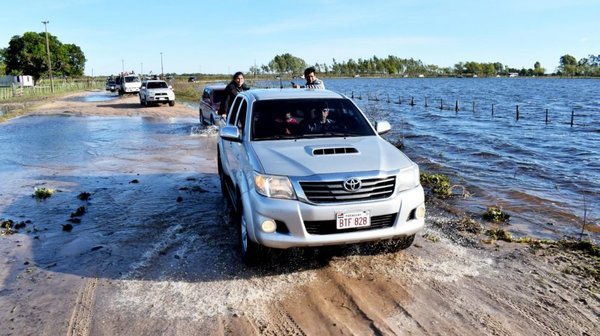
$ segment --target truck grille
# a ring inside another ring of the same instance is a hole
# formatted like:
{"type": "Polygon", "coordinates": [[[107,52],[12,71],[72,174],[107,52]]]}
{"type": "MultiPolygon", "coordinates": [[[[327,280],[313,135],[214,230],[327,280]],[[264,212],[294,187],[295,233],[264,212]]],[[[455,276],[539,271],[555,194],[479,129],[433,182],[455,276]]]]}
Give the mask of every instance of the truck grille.
{"type": "Polygon", "coordinates": [[[371,217],[371,226],[365,227],[356,228],[339,230],[336,227],[336,220],[312,221],[305,221],[304,224],[306,229],[309,234],[320,235],[353,232],[358,231],[371,230],[392,227],[396,220],[397,213],[393,213],[395,214],[391,214],[371,217]]]}
{"type": "Polygon", "coordinates": [[[344,188],[344,181],[329,181],[307,182],[300,182],[303,191],[309,201],[316,203],[327,203],[350,202],[369,200],[384,199],[389,197],[393,194],[395,187],[395,175],[383,178],[361,179],[361,189],[354,191],[349,191],[344,188]]]}

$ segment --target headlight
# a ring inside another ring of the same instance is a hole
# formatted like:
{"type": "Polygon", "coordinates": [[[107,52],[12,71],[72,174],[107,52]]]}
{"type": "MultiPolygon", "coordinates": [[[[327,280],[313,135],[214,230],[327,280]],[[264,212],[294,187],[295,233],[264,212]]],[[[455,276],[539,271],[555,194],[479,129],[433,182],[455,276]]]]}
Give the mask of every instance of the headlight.
{"type": "Polygon", "coordinates": [[[408,168],[401,171],[398,175],[397,182],[398,186],[398,190],[401,191],[412,189],[420,184],[420,177],[418,165],[414,164],[408,168]]]}
{"type": "Polygon", "coordinates": [[[261,174],[254,172],[254,182],[256,191],[260,194],[267,197],[285,199],[295,199],[296,197],[291,184],[289,178],[282,176],[278,176],[261,174]]]}

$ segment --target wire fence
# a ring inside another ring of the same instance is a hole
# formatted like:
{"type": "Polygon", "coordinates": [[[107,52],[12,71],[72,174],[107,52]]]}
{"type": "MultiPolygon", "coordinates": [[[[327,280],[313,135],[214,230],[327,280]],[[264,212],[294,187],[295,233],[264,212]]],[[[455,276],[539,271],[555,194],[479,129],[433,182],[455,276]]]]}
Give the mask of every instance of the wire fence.
{"type": "Polygon", "coordinates": [[[364,92],[353,91],[345,94],[354,100],[364,100],[373,102],[404,105],[412,107],[421,107],[427,109],[433,109],[443,111],[450,111],[457,114],[467,112],[489,113],[489,117],[496,118],[500,117],[512,119],[516,121],[527,119],[530,121],[538,121],[548,124],[554,122],[569,125],[570,127],[579,126],[597,126],[600,121],[600,110],[598,107],[586,108],[585,109],[580,106],[566,107],[562,107],[558,110],[554,110],[541,106],[534,106],[531,104],[513,104],[476,101],[461,101],[457,99],[447,98],[415,97],[401,97],[403,96],[392,97],[388,94],[380,95],[369,92],[364,92]]]}
{"type": "Polygon", "coordinates": [[[84,90],[99,89],[104,89],[104,82],[100,81],[73,81],[71,82],[61,82],[53,84],[53,88],[49,85],[38,85],[29,87],[25,86],[15,85],[7,87],[0,87],[0,102],[9,102],[15,100],[31,98],[44,97],[54,94],[73,92],[84,90]]]}

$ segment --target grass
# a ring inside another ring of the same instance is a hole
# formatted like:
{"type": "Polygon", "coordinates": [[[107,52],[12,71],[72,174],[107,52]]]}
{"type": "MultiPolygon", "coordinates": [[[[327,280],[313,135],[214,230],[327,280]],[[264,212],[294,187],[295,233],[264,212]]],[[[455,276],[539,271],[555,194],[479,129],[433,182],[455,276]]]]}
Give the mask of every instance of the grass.
{"type": "Polygon", "coordinates": [[[55,190],[54,189],[44,188],[39,188],[35,187],[32,196],[38,200],[43,200],[48,198],[52,196],[55,192],[55,190]]]}
{"type": "Polygon", "coordinates": [[[494,206],[490,206],[483,215],[483,219],[490,221],[495,223],[506,222],[510,219],[510,215],[506,214],[500,207],[494,206]]]}
{"type": "Polygon", "coordinates": [[[433,193],[443,198],[447,198],[452,196],[452,189],[449,178],[443,174],[431,174],[423,172],[420,175],[421,184],[425,187],[430,188],[433,193]]]}

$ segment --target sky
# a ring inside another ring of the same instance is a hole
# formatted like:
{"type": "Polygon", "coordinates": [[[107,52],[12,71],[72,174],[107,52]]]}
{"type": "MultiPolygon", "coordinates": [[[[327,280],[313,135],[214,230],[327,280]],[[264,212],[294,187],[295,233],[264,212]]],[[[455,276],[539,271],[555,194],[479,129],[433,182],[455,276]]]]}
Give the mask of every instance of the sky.
{"type": "Polygon", "coordinates": [[[569,54],[578,59],[600,54],[600,1],[596,0],[371,0],[310,0],[298,1],[276,0],[191,0],[122,0],[116,1],[84,0],[21,0],[1,2],[2,18],[0,22],[0,48],[7,48],[11,37],[29,32],[44,32],[44,21],[49,21],[46,29],[63,43],[79,45],[86,57],[85,75],[114,75],[124,70],[148,73],[178,73],[231,74],[237,71],[249,72],[250,67],[266,65],[276,56],[287,53],[300,58],[310,65],[317,63],[331,65],[334,59],[339,62],[392,55],[401,58],[411,58],[442,67],[452,67],[459,62],[499,62],[512,68],[533,68],[536,61],[549,72],[554,72],[562,55],[569,54]]]}

